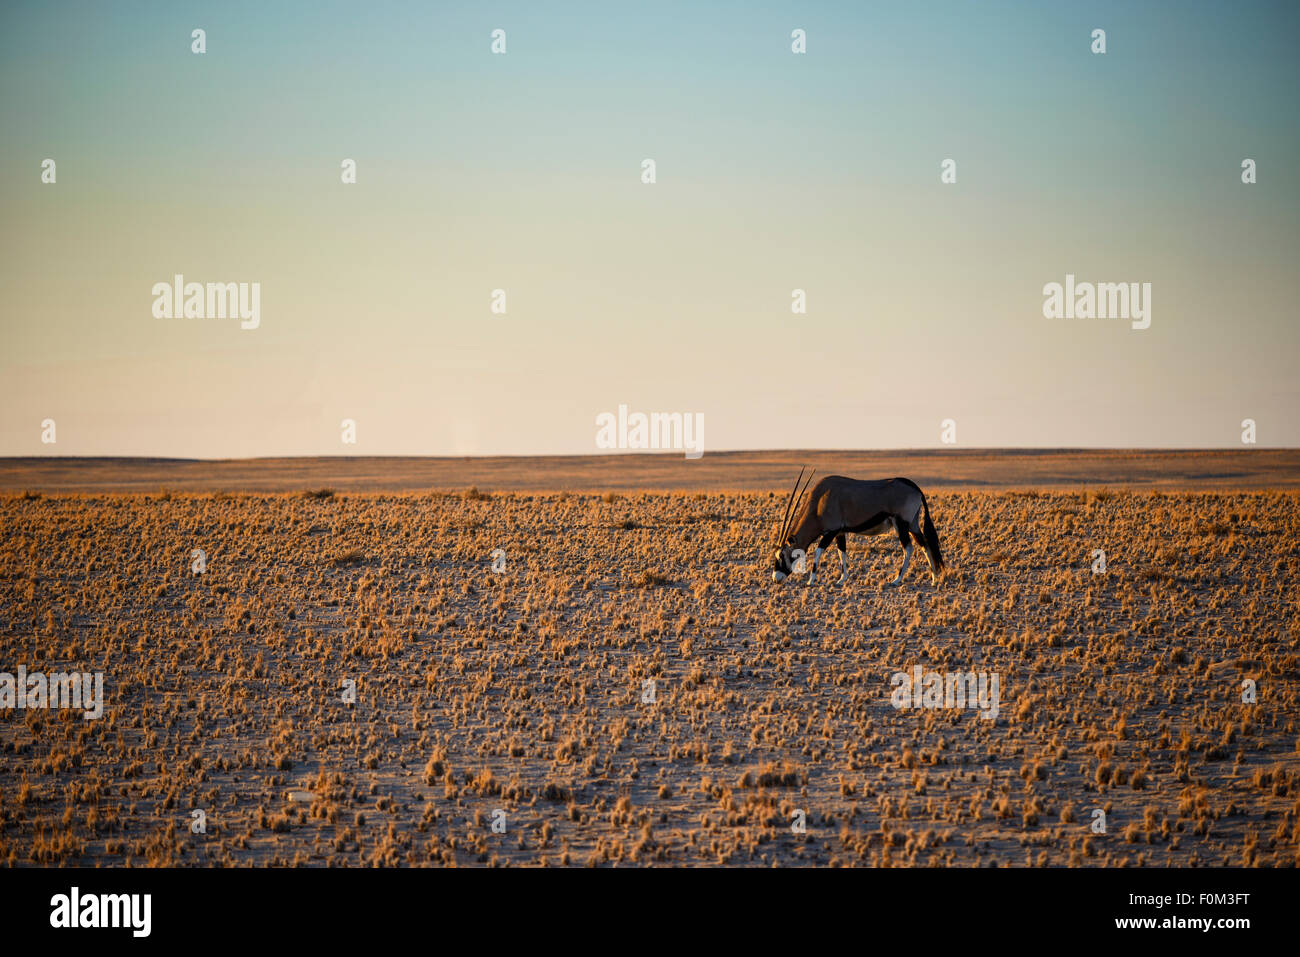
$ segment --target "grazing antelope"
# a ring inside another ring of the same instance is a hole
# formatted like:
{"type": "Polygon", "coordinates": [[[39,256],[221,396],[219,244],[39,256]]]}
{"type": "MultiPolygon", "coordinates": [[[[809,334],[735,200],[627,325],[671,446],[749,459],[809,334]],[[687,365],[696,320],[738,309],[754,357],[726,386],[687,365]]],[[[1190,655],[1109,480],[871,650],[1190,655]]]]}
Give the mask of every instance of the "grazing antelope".
{"type": "Polygon", "coordinates": [[[908,568],[914,541],[923,548],[935,583],[944,567],[937,534],[923,493],[916,484],[905,478],[868,481],[830,475],[817,482],[801,509],[798,504],[812,479],[811,472],[801,492],[802,469],[787,503],[774,559],[773,580],[780,582],[790,574],[796,561],[796,552],[805,553],[817,541],[809,585],[814,582],[822,553],[834,541],[840,551],[840,583],[847,578],[846,533],[876,535],[895,530],[904,548],[904,562],[891,586],[899,585],[908,568]]]}

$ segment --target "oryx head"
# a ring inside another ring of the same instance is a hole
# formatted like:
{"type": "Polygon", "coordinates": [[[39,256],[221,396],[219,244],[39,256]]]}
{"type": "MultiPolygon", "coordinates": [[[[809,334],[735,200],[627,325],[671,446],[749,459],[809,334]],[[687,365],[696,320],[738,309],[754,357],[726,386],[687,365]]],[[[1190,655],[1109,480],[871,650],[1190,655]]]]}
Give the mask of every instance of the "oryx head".
{"type": "Polygon", "coordinates": [[[786,543],[774,551],[772,577],[774,582],[780,582],[792,573],[796,560],[793,554],[794,548],[792,544],[786,543]]]}
{"type": "Polygon", "coordinates": [[[813,473],[810,473],[802,491],[799,487],[805,471],[802,468],[788,499],[781,527],[773,544],[774,548],[772,578],[774,582],[780,582],[794,572],[800,556],[790,536],[790,525],[797,513],[796,503],[811,481],[813,473]]]}

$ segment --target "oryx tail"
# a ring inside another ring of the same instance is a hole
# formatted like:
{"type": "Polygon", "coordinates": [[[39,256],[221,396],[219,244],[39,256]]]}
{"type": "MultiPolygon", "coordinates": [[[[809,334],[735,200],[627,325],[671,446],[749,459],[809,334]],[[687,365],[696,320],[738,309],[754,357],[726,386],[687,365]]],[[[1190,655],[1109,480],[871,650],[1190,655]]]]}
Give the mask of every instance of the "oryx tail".
{"type": "Polygon", "coordinates": [[[937,532],[931,518],[923,491],[921,497],[924,516],[923,532],[926,550],[932,560],[935,570],[940,572],[944,567],[937,532]]]}

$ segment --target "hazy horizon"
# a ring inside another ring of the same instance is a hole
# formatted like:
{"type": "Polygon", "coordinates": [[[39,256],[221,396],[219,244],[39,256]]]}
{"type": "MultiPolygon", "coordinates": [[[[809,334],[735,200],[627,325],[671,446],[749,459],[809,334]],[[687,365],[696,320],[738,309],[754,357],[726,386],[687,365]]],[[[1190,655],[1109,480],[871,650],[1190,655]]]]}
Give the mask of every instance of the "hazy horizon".
{"type": "Polygon", "coordinates": [[[703,416],[705,451],[973,449],[1229,449],[1300,447],[1300,339],[1292,280],[1300,253],[1300,187],[1291,168],[1300,150],[1300,61],[1292,50],[1300,9],[1280,3],[933,4],[924,10],[839,4],[600,5],[240,4],[6,4],[0,12],[0,210],[5,222],[0,270],[0,456],[230,458],[596,455],[596,416],[619,409],[703,416]],[[155,318],[153,288],[179,274],[188,282],[260,284],[260,320],[155,318]],[[1150,283],[1150,327],[1134,329],[1127,319],[1046,319],[1045,284],[1150,283]],[[1258,446],[1242,446],[1242,420],[1256,422],[1258,446]],[[790,312],[794,289],[806,290],[807,314],[790,312]],[[492,54],[492,30],[506,30],[507,53],[492,54]],[[791,53],[793,29],[806,30],[807,53],[791,53]],[[1257,162],[1258,183],[1241,182],[1244,158],[1257,162]],[[344,159],[357,161],[356,184],[340,182],[344,159]],[[341,444],[342,420],[355,421],[356,445],[341,444]],[[507,292],[506,314],[490,311],[494,289],[507,292]],[[1095,28],[1106,30],[1106,53],[1089,50],[1095,28]],[[956,183],[941,183],[941,163],[956,160],[956,183]],[[645,158],[656,160],[656,183],[640,181],[645,158]],[[57,161],[57,181],[42,183],[44,159],[57,161]],[[57,443],[42,443],[45,419],[57,423],[57,443]],[[192,53],[192,30],[202,28],[207,52],[192,53]],[[955,422],[955,444],[941,442],[943,421],[955,422]]]}
{"type": "MultiPolygon", "coordinates": [[[[939,453],[967,454],[1010,453],[1040,453],[1045,454],[1079,452],[1118,453],[1201,453],[1295,451],[1297,446],[1272,446],[1259,444],[1250,446],[1207,447],[1052,446],[932,446],[861,448],[840,447],[708,449],[704,455],[780,455],[804,452],[812,454],[939,453]]],[[[80,454],[52,451],[34,454],[2,454],[0,459],[154,459],[184,461],[247,461],[285,459],[345,459],[366,458],[389,459],[456,458],[520,458],[533,459],[556,458],[601,458],[615,456],[659,456],[682,458],[680,450],[647,450],[535,453],[389,453],[337,452],[235,456],[199,455],[156,455],[80,454]]]]}

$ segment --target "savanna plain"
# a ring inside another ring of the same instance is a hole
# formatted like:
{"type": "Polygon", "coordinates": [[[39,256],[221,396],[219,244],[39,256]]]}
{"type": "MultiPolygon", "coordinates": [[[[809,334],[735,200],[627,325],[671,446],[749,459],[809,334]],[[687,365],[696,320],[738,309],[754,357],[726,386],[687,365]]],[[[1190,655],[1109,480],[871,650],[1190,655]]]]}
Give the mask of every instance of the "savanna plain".
{"type": "Polygon", "coordinates": [[[88,721],[76,709],[0,709],[0,863],[31,865],[581,866],[684,865],[807,866],[1295,866],[1300,860],[1300,629],[1294,585],[1300,572],[1300,490],[1249,469],[1212,481],[1143,461],[1116,460],[1058,482],[1003,467],[993,455],[963,462],[969,482],[940,481],[942,466],[888,461],[858,477],[913,476],[925,489],[949,571],[935,586],[918,551],[901,587],[885,587],[902,562],[896,537],[850,538],[847,580],[830,554],[816,582],[770,580],[770,544],[797,459],[715,465],[704,487],[639,488],[631,458],[549,486],[545,460],[529,464],[529,481],[454,486],[448,465],[423,489],[367,490],[363,481],[281,487],[330,475],[329,462],[263,489],[172,487],[132,471],[129,489],[68,487],[36,469],[11,468],[0,501],[0,672],[104,672],[104,716],[88,721]],[[995,721],[969,708],[894,708],[891,675],[922,670],[998,674],[1001,700],[995,721]],[[207,569],[193,574],[193,550],[202,549],[207,569]]]}

